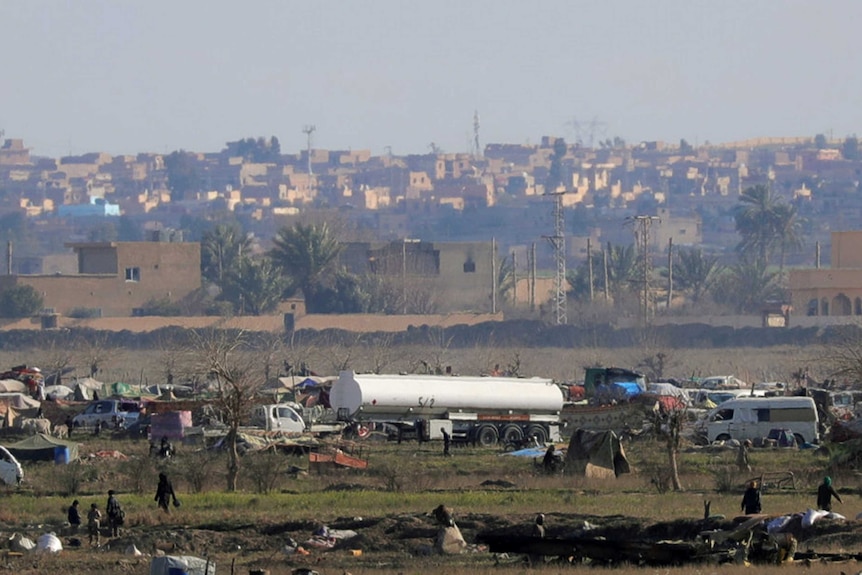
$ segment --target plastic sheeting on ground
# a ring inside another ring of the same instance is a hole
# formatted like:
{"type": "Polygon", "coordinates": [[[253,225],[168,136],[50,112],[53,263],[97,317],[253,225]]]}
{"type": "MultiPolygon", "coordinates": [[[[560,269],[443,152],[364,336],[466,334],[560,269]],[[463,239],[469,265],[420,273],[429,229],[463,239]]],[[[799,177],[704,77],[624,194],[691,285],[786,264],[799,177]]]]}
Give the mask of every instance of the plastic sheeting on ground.
{"type": "Polygon", "coordinates": [[[36,552],[57,553],[63,550],[62,544],[57,536],[53,533],[46,533],[38,537],[36,544],[36,552]]]}
{"type": "Polygon", "coordinates": [[[215,575],[216,571],[214,562],[213,561],[192,556],[166,556],[153,558],[150,567],[150,575],[173,575],[177,573],[183,573],[186,575],[215,575]]]}

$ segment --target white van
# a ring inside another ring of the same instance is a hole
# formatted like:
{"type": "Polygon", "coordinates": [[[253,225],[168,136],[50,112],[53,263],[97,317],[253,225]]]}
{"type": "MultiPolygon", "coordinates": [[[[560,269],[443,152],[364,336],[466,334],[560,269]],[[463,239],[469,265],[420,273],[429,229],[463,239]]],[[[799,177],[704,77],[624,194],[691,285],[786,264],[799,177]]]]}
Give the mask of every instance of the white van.
{"type": "Polygon", "coordinates": [[[817,409],[814,400],[809,397],[745,397],[726,401],[711,410],[707,415],[705,422],[707,436],[709,441],[736,439],[740,440],[767,437],[771,429],[789,429],[796,438],[798,444],[819,442],[817,409]]]}

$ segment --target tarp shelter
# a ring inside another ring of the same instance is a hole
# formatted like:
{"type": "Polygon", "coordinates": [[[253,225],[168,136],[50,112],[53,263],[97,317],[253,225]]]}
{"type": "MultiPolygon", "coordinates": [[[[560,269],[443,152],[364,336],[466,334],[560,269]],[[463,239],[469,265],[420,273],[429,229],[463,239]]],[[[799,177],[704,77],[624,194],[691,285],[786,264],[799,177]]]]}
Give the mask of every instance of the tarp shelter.
{"type": "Polygon", "coordinates": [[[565,460],[565,466],[566,472],[594,478],[615,478],[621,474],[630,472],[630,467],[619,439],[613,431],[597,431],[578,429],[573,435],[570,441],[565,460]]]}
{"type": "Polygon", "coordinates": [[[165,556],[153,558],[150,567],[150,575],[215,575],[216,571],[215,564],[212,560],[189,556],[165,556]]]}
{"type": "Polygon", "coordinates": [[[4,379],[0,381],[0,392],[8,393],[12,392],[27,393],[28,389],[26,384],[22,381],[11,379],[4,379]]]}
{"type": "Polygon", "coordinates": [[[68,463],[78,459],[78,443],[63,440],[39,433],[13,444],[5,446],[12,455],[19,461],[53,461],[57,463],[68,463]]]}
{"type": "Polygon", "coordinates": [[[34,417],[37,413],[41,404],[40,402],[22,393],[0,393],[0,414],[6,427],[13,427],[17,418],[21,416],[34,417]]]}
{"type": "Polygon", "coordinates": [[[86,377],[75,380],[71,385],[74,390],[75,401],[88,401],[94,399],[94,393],[102,394],[104,386],[104,383],[89,377],[86,377]]]}

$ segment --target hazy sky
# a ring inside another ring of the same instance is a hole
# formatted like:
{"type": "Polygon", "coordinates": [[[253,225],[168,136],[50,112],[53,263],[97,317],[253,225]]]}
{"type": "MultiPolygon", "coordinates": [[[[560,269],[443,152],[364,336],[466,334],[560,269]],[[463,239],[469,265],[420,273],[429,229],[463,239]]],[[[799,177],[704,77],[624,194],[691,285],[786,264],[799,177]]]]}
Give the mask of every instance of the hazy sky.
{"type": "Polygon", "coordinates": [[[505,0],[240,1],[206,0],[5,1],[0,4],[0,125],[8,137],[23,138],[35,154],[53,156],[94,151],[118,153],[222,150],[227,140],[276,135],[287,153],[306,147],[303,125],[314,125],[313,146],[331,149],[369,149],[374,153],[427,153],[432,141],[448,152],[469,151],[474,109],[480,114],[480,143],[536,143],[545,134],[575,140],[574,121],[585,128],[595,120],[594,134],[636,140],[719,142],[756,137],[862,133],[862,53],[858,41],[862,1],[598,0],[593,2],[505,0]]]}

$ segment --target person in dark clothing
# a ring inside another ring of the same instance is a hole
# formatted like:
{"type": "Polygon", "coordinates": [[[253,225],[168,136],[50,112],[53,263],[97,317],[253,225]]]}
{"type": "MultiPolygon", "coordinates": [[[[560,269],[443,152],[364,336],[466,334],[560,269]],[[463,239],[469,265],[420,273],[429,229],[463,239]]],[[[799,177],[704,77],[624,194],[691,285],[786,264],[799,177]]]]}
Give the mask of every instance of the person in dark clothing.
{"type": "Polygon", "coordinates": [[[70,530],[72,534],[77,534],[81,524],[81,518],[80,513],[78,508],[79,504],[79,500],[74,500],[72,504],[68,509],[67,514],[67,518],[70,525],[70,530]]]}
{"type": "Polygon", "coordinates": [[[818,509],[832,512],[832,499],[833,497],[841,503],[842,501],[840,497],[833,487],[831,477],[827,476],[824,479],[823,483],[818,487],[817,498],[817,503],[818,509]]]}
{"type": "Polygon", "coordinates": [[[164,473],[159,473],[159,480],[154,500],[158,502],[158,507],[170,515],[170,505],[171,501],[175,502],[177,501],[171,482],[164,473]]]}
{"type": "Polygon", "coordinates": [[[119,527],[124,524],[124,513],[120,505],[115,496],[115,492],[113,490],[109,490],[106,508],[106,513],[112,537],[119,537],[119,527]]]}
{"type": "Polygon", "coordinates": [[[551,474],[555,473],[557,469],[557,463],[558,459],[556,453],[555,447],[552,443],[547,449],[544,456],[542,461],[542,465],[543,469],[546,473],[551,474]]]}
{"type": "Polygon", "coordinates": [[[760,487],[758,481],[754,480],[750,482],[744,494],[741,504],[741,509],[746,515],[757,514],[761,513],[762,508],[761,501],[760,487]]]}
{"type": "Polygon", "coordinates": [[[443,440],[443,456],[450,456],[451,437],[449,433],[444,429],[446,428],[441,428],[441,432],[443,440]]]}

